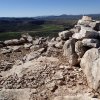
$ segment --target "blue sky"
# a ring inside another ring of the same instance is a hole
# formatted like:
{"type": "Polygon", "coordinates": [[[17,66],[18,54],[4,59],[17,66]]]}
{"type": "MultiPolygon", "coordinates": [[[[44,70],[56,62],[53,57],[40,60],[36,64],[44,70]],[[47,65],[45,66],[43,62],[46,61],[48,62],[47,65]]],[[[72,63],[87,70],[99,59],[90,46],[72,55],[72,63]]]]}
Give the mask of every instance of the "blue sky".
{"type": "Polygon", "coordinates": [[[36,16],[49,15],[53,15],[70,14],[95,14],[100,13],[100,0],[0,0],[0,17],[32,17],[36,16]]]}

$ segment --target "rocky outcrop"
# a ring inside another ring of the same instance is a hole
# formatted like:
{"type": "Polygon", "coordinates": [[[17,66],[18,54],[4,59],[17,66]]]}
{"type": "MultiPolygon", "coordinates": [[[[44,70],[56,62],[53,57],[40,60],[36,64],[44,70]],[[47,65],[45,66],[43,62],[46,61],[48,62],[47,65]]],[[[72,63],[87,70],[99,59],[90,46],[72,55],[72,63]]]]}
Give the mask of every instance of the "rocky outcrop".
{"type": "Polygon", "coordinates": [[[72,37],[79,40],[80,38],[80,40],[84,38],[99,38],[99,33],[95,31],[90,27],[86,27],[82,26],[80,32],[79,33],[75,33],[72,37]]]}
{"type": "Polygon", "coordinates": [[[21,45],[25,43],[32,43],[33,39],[29,34],[23,34],[21,38],[20,39],[16,39],[8,40],[4,41],[4,45],[6,46],[13,45],[21,45]]]}
{"type": "Polygon", "coordinates": [[[63,50],[64,48],[64,54],[63,55],[67,57],[69,64],[74,65],[78,64],[78,57],[75,51],[75,39],[69,39],[71,40],[67,40],[64,45],[63,50]]]}
{"type": "Polygon", "coordinates": [[[88,84],[88,86],[92,89],[96,91],[98,91],[98,90],[100,86],[100,80],[99,75],[100,77],[99,72],[100,74],[99,69],[100,71],[99,66],[100,66],[99,64],[100,52],[99,48],[100,46],[100,42],[99,37],[100,39],[100,33],[93,27],[96,27],[97,23],[99,23],[99,20],[98,22],[93,20],[91,19],[93,18],[86,16],[82,16],[84,17],[80,20],[78,22],[77,26],[80,26],[80,31],[77,33],[74,32],[73,36],[72,34],[72,39],[67,40],[64,45],[63,50],[64,48],[64,54],[68,60],[71,65],[76,65],[77,63],[80,64],[80,68],[81,67],[83,71],[86,76],[88,84]]]}
{"type": "Polygon", "coordinates": [[[71,31],[65,31],[58,33],[60,38],[64,40],[66,40],[70,38],[73,34],[71,31]]]}
{"type": "Polygon", "coordinates": [[[19,40],[17,39],[13,39],[11,40],[7,40],[3,43],[8,46],[9,45],[16,45],[20,44],[19,40]]]}
{"type": "Polygon", "coordinates": [[[100,47],[100,41],[97,39],[83,39],[82,42],[83,45],[87,47],[93,48],[97,48],[100,47]]]}
{"type": "Polygon", "coordinates": [[[100,21],[98,21],[92,20],[92,18],[87,16],[83,16],[83,18],[82,19],[78,21],[78,25],[81,25],[90,27],[95,30],[98,31],[100,31],[100,21]]]}
{"type": "Polygon", "coordinates": [[[81,67],[83,70],[83,71],[85,74],[86,75],[89,87],[90,87],[96,91],[97,91],[97,90],[100,85],[100,77],[99,72],[100,74],[99,70],[100,72],[100,50],[95,48],[91,49],[86,52],[81,60],[81,64],[80,62],[81,67]]]}
{"type": "Polygon", "coordinates": [[[84,54],[88,49],[88,47],[85,47],[82,42],[83,41],[77,41],[75,44],[75,51],[77,54],[79,58],[83,58],[82,57],[84,54]]]}

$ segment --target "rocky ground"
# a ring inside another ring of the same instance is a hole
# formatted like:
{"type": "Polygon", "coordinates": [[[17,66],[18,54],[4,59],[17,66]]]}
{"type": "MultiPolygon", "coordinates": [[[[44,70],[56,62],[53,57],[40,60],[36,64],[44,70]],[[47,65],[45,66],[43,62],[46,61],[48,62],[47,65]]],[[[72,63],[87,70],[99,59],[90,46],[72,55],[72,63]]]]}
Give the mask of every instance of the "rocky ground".
{"type": "Polygon", "coordinates": [[[41,37],[37,38],[33,38],[27,34],[23,35],[19,40],[15,39],[11,40],[7,40],[3,42],[0,42],[0,100],[100,100],[99,87],[100,76],[99,72],[100,62],[100,57],[99,46],[100,48],[99,39],[99,29],[98,25],[100,25],[98,21],[93,21],[90,17],[84,16],[73,29],[65,31],[59,33],[59,37],[51,39],[41,37]]]}

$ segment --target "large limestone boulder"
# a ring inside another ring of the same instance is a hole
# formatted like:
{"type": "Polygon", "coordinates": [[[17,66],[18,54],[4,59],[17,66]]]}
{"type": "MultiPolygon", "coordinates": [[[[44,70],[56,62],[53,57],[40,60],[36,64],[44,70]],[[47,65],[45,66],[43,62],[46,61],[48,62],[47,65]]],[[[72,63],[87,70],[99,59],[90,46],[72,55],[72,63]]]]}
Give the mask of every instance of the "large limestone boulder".
{"type": "Polygon", "coordinates": [[[79,20],[77,24],[77,25],[81,25],[90,27],[95,30],[98,31],[100,31],[100,21],[99,21],[92,20],[92,18],[88,16],[83,16],[82,19],[79,20]]]}
{"type": "Polygon", "coordinates": [[[27,32],[26,34],[22,34],[22,38],[24,38],[27,42],[32,43],[33,39],[27,32]]]}
{"type": "Polygon", "coordinates": [[[81,18],[78,22],[78,26],[79,25],[90,26],[88,25],[92,22],[92,18],[88,16],[83,16],[82,19],[81,18]]]}
{"type": "Polygon", "coordinates": [[[77,41],[75,44],[75,51],[77,54],[79,58],[81,58],[87,50],[88,48],[83,45],[82,41],[77,41]]]}
{"type": "Polygon", "coordinates": [[[79,33],[81,29],[81,25],[75,25],[74,28],[73,28],[69,30],[73,33],[79,33]]]}
{"type": "Polygon", "coordinates": [[[18,45],[20,43],[18,39],[11,39],[13,40],[8,40],[4,41],[4,44],[8,46],[9,45],[18,45]]]}
{"type": "Polygon", "coordinates": [[[68,60],[69,64],[74,65],[78,64],[78,57],[75,51],[75,39],[69,39],[71,40],[67,40],[64,45],[63,47],[64,51],[64,56],[66,56],[68,60]]]}
{"type": "Polygon", "coordinates": [[[93,28],[94,30],[99,31],[100,31],[100,21],[94,21],[90,23],[89,26],[93,28]]]}
{"type": "Polygon", "coordinates": [[[74,34],[72,32],[67,30],[68,31],[63,31],[58,33],[58,34],[61,39],[66,40],[70,38],[68,37],[70,37],[74,34]]]}
{"type": "Polygon", "coordinates": [[[97,48],[100,46],[100,41],[97,39],[83,39],[82,42],[84,46],[97,48]]]}
{"type": "Polygon", "coordinates": [[[81,61],[80,65],[83,70],[84,74],[86,75],[88,84],[90,88],[94,89],[96,91],[100,85],[100,50],[95,48],[93,48],[91,49],[86,52],[81,60],[81,61]]]}
{"type": "Polygon", "coordinates": [[[78,33],[73,34],[73,36],[72,37],[76,39],[91,38],[99,38],[99,33],[95,31],[90,27],[86,27],[82,26],[80,32],[78,33]]]}
{"type": "Polygon", "coordinates": [[[83,16],[82,19],[84,21],[92,21],[92,18],[88,16],[83,16]]]}

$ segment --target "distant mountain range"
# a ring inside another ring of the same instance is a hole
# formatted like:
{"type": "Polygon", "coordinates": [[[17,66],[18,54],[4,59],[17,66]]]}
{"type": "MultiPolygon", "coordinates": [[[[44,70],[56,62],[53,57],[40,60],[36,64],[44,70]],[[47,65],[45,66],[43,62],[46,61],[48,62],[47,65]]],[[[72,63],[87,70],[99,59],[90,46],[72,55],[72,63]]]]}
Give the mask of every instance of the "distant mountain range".
{"type": "MultiPolygon", "coordinates": [[[[65,14],[57,16],[55,15],[48,16],[44,16],[30,17],[0,17],[0,20],[4,20],[2,19],[7,20],[11,20],[9,21],[13,20],[11,21],[15,20],[19,20],[17,21],[22,20],[20,21],[25,20],[31,21],[35,20],[33,21],[38,20],[52,20],[61,19],[65,19],[72,20],[70,19],[74,20],[72,19],[76,20],[80,19],[83,15],[82,14],[80,15],[68,15],[65,14]]],[[[94,19],[100,19],[100,14],[86,14],[84,15],[89,16],[93,18],[94,19]]]]}
{"type": "MultiPolygon", "coordinates": [[[[62,14],[64,15],[54,16],[43,16],[33,17],[36,19],[49,20],[53,20],[56,19],[54,20],[59,19],[69,19],[67,20],[75,19],[76,20],[80,19],[83,15],[70,15],[62,14]]],[[[86,16],[89,16],[93,18],[94,19],[99,19],[100,21],[100,14],[86,14],[86,16]]]]}

